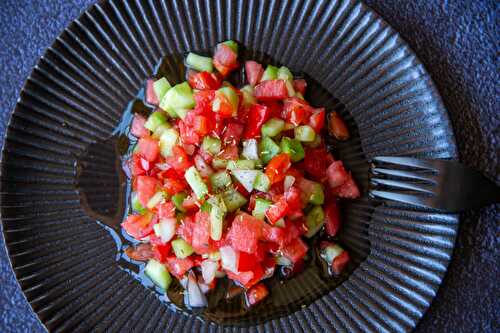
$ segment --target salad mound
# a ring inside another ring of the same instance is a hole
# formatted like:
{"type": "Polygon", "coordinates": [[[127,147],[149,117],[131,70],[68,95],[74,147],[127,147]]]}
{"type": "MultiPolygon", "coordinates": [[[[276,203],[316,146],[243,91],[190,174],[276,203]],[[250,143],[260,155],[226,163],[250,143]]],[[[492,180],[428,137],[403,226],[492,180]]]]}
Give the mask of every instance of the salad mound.
{"type": "MultiPolygon", "coordinates": [[[[300,271],[309,250],[307,240],[321,232],[330,237],[336,236],[341,226],[338,198],[354,199],[360,195],[357,185],[340,160],[335,160],[325,147],[321,133],[325,130],[326,116],[325,108],[314,108],[304,98],[308,83],[304,79],[296,78],[287,67],[263,66],[255,61],[238,62],[238,44],[231,40],[217,44],[213,58],[191,53],[186,56],[187,81],[172,86],[165,77],[147,80],[144,101],[157,109],[146,117],[135,113],[130,133],[137,138],[133,151],[125,166],[132,182],[131,213],[121,225],[125,232],[141,243],[124,250],[130,259],[147,262],[144,273],[159,287],[167,290],[175,277],[186,290],[183,302],[190,307],[207,307],[206,294],[216,287],[218,278],[229,278],[244,289],[248,307],[261,302],[270,292],[263,281],[273,276],[280,265],[292,272],[300,271]],[[247,86],[236,87],[224,79],[244,65],[247,86]]],[[[340,274],[350,260],[348,252],[335,242],[321,241],[321,256],[330,266],[333,274],[340,274]]],[[[338,141],[350,138],[347,127],[339,115],[334,112],[328,118],[328,130],[338,141]]]]}

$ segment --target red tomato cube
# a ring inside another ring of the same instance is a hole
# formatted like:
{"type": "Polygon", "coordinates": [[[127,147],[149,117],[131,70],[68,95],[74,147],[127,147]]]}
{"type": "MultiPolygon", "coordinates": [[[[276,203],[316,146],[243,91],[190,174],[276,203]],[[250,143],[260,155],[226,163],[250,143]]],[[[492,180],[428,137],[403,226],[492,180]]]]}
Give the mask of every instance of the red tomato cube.
{"type": "Polygon", "coordinates": [[[277,79],[279,80],[267,80],[260,83],[255,87],[254,96],[260,101],[275,101],[282,100],[288,98],[288,92],[285,81],[277,79]]]}
{"type": "Polygon", "coordinates": [[[246,61],[245,64],[245,72],[248,82],[253,86],[254,86],[261,81],[260,80],[264,72],[262,65],[254,61],[246,61]]]}
{"type": "Polygon", "coordinates": [[[257,249],[258,245],[258,241],[262,235],[262,224],[263,222],[250,215],[246,213],[239,213],[234,219],[232,223],[231,227],[227,236],[230,241],[233,248],[239,251],[250,253],[254,253],[257,249]]]}
{"type": "Polygon", "coordinates": [[[284,256],[291,260],[292,262],[296,262],[303,258],[307,252],[308,248],[306,244],[299,238],[296,238],[290,242],[281,249],[282,252],[284,256]]]}

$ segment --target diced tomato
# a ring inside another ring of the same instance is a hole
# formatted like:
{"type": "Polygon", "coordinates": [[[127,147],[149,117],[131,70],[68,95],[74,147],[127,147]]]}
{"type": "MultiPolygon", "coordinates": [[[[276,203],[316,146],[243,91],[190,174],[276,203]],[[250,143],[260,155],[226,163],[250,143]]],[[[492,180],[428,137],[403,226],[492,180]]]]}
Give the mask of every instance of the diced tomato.
{"type": "Polygon", "coordinates": [[[315,148],[307,149],[305,154],[304,161],[303,165],[306,172],[316,180],[323,181],[326,176],[327,168],[328,167],[327,160],[327,155],[329,155],[325,148],[321,147],[319,148],[315,148]]]}
{"type": "Polygon", "coordinates": [[[249,116],[250,108],[251,110],[251,105],[244,105],[242,104],[239,106],[237,118],[241,123],[246,124],[248,120],[249,116]]]}
{"type": "Polygon", "coordinates": [[[238,67],[237,55],[231,48],[226,45],[221,43],[217,45],[215,53],[213,59],[213,63],[216,69],[224,76],[228,75],[230,71],[238,67]]]}
{"type": "Polygon", "coordinates": [[[241,183],[237,182],[234,185],[235,189],[244,196],[247,197],[250,195],[250,194],[241,183]]]}
{"type": "Polygon", "coordinates": [[[289,209],[286,199],[283,195],[280,199],[269,207],[265,214],[270,223],[274,225],[277,221],[284,217],[288,213],[289,209]]]}
{"type": "Polygon", "coordinates": [[[257,251],[258,241],[262,234],[262,226],[263,222],[250,215],[246,213],[240,212],[234,219],[232,223],[231,227],[227,236],[230,241],[233,248],[239,251],[250,253],[257,251]]]}
{"type": "Polygon", "coordinates": [[[344,250],[342,253],[333,260],[332,267],[333,272],[338,275],[339,274],[343,271],[348,264],[350,260],[350,257],[347,251],[344,250]]]}
{"type": "Polygon", "coordinates": [[[195,224],[194,219],[190,216],[186,216],[183,220],[181,224],[177,227],[176,231],[177,235],[178,235],[188,243],[190,244],[192,243],[193,235],[193,231],[195,224]]]}
{"type": "Polygon", "coordinates": [[[198,113],[205,114],[209,114],[212,110],[212,102],[215,97],[215,90],[203,90],[195,93],[194,96],[195,101],[196,105],[195,109],[198,113]]]}
{"type": "Polygon", "coordinates": [[[282,103],[280,102],[273,101],[269,102],[262,102],[261,104],[265,106],[269,109],[269,114],[268,118],[280,118],[282,113],[283,107],[282,103]]]}
{"type": "Polygon", "coordinates": [[[159,145],[159,141],[148,136],[144,136],[139,139],[138,144],[138,152],[148,161],[153,162],[159,157],[160,149],[159,145]]]}
{"type": "Polygon", "coordinates": [[[218,76],[212,73],[206,72],[197,72],[192,70],[188,70],[188,75],[187,73],[188,81],[189,85],[194,89],[203,90],[215,90],[221,87],[221,81],[218,76]]]}
{"type": "Polygon", "coordinates": [[[325,109],[323,108],[318,108],[320,109],[315,109],[309,118],[309,126],[310,126],[314,129],[316,133],[320,133],[325,123],[325,109]]]}
{"type": "Polygon", "coordinates": [[[306,122],[310,115],[311,115],[312,109],[307,102],[303,100],[296,97],[285,98],[284,102],[282,114],[282,118],[286,121],[296,126],[306,122]]]}
{"type": "Polygon", "coordinates": [[[147,160],[147,165],[144,165],[143,159],[144,160],[139,154],[133,154],[129,160],[128,165],[132,175],[133,176],[145,175],[147,170],[144,169],[145,166],[149,168],[149,163],[147,160]]]}
{"type": "Polygon", "coordinates": [[[172,150],[172,155],[167,158],[166,157],[166,162],[175,169],[175,171],[181,175],[183,175],[186,170],[193,165],[183,148],[179,146],[174,146],[172,150]]]}
{"type": "Polygon", "coordinates": [[[327,170],[328,184],[333,188],[337,187],[345,183],[349,177],[349,175],[345,169],[343,165],[342,161],[333,161],[335,162],[331,163],[327,170]]]}
{"type": "Polygon", "coordinates": [[[258,137],[260,137],[262,125],[269,119],[270,114],[270,110],[265,106],[256,104],[250,107],[248,118],[248,122],[245,129],[244,138],[247,139],[258,137]]]}
{"type": "Polygon", "coordinates": [[[277,101],[285,99],[288,97],[288,91],[286,87],[285,81],[280,79],[276,80],[270,80],[264,81],[258,84],[255,88],[254,92],[254,96],[260,101],[277,101]]]}
{"type": "Polygon", "coordinates": [[[263,283],[260,283],[254,286],[246,292],[246,299],[248,306],[252,306],[260,302],[264,299],[269,295],[269,292],[267,288],[263,283]]]}
{"type": "Polygon", "coordinates": [[[209,213],[201,211],[198,211],[195,216],[195,224],[193,230],[192,242],[191,244],[195,252],[199,254],[205,254],[210,252],[209,239],[210,241],[210,223],[209,219],[210,219],[209,213]]]}
{"type": "Polygon", "coordinates": [[[158,205],[158,217],[159,219],[168,218],[174,218],[175,216],[175,208],[176,210],[174,203],[171,201],[167,201],[169,202],[162,203],[158,205]]]}
{"type": "Polygon", "coordinates": [[[143,116],[139,114],[135,114],[132,122],[131,129],[131,133],[136,137],[141,138],[141,137],[149,135],[149,130],[144,127],[146,120],[143,116]]]}
{"type": "Polygon", "coordinates": [[[271,226],[264,222],[263,226],[262,235],[262,239],[268,242],[272,242],[277,244],[282,247],[285,243],[285,232],[284,228],[276,227],[271,226]]]}
{"type": "Polygon", "coordinates": [[[292,185],[284,194],[284,195],[289,211],[294,211],[301,210],[302,206],[301,194],[300,190],[296,187],[292,185]]]}
{"type": "Polygon", "coordinates": [[[173,256],[166,258],[166,264],[168,271],[178,279],[182,279],[184,274],[190,269],[194,267],[194,263],[192,259],[190,257],[182,259],[180,259],[174,256],[173,256]]]}
{"type": "Polygon", "coordinates": [[[179,127],[180,137],[183,143],[188,144],[196,144],[200,143],[201,139],[201,138],[194,128],[183,121],[179,121],[178,123],[179,127]]]}
{"type": "Polygon", "coordinates": [[[136,246],[131,246],[125,249],[125,253],[130,259],[140,261],[146,261],[156,256],[155,255],[152,245],[148,243],[142,243],[136,246]]]}
{"type": "Polygon", "coordinates": [[[120,225],[129,235],[138,240],[143,238],[150,234],[153,230],[153,216],[151,213],[147,213],[143,215],[129,215],[125,221],[120,225]]]}
{"type": "Polygon", "coordinates": [[[229,145],[225,147],[223,151],[217,155],[217,158],[225,160],[237,160],[239,156],[238,153],[238,147],[235,145],[229,145]]]}
{"type": "Polygon", "coordinates": [[[306,244],[300,239],[302,238],[295,238],[295,239],[283,247],[281,250],[284,256],[291,260],[292,262],[296,262],[304,257],[307,252],[308,248],[306,244]]]}
{"type": "Polygon", "coordinates": [[[251,271],[243,272],[232,272],[226,269],[226,273],[228,277],[232,280],[239,282],[240,285],[244,286],[250,282],[253,278],[255,274],[251,271]]]}
{"type": "Polygon", "coordinates": [[[163,180],[163,187],[166,192],[170,195],[174,195],[187,189],[188,185],[185,181],[181,179],[171,178],[167,178],[163,180]]]}
{"type": "Polygon", "coordinates": [[[155,259],[162,263],[165,263],[171,251],[171,242],[164,244],[158,244],[154,246],[153,247],[154,255],[155,259]]]}
{"type": "Polygon", "coordinates": [[[338,140],[343,141],[348,140],[350,136],[349,131],[345,123],[338,113],[336,112],[332,112],[329,116],[328,127],[330,134],[336,138],[338,140]]]}
{"type": "Polygon", "coordinates": [[[238,145],[241,139],[244,130],[244,126],[238,122],[233,121],[229,121],[231,122],[228,122],[224,131],[223,137],[223,141],[225,144],[234,145],[238,145]]]}
{"type": "Polygon", "coordinates": [[[332,189],[331,190],[331,194],[343,198],[354,199],[359,197],[360,196],[360,192],[351,174],[349,174],[348,179],[341,185],[332,189]]]}
{"type": "Polygon", "coordinates": [[[286,221],[285,219],[285,228],[283,228],[284,232],[284,244],[287,244],[291,242],[295,239],[300,237],[299,236],[304,232],[299,227],[298,225],[302,223],[293,221],[287,219],[286,221]]]}
{"type": "Polygon", "coordinates": [[[257,265],[258,267],[259,263],[257,260],[255,255],[244,252],[240,252],[239,255],[238,259],[237,270],[241,272],[252,271],[257,265]]]}
{"type": "Polygon", "coordinates": [[[159,182],[156,178],[148,176],[137,176],[137,188],[138,198],[142,205],[146,206],[150,198],[156,193],[159,186],[159,182]]]}
{"type": "Polygon", "coordinates": [[[287,170],[290,168],[291,164],[290,156],[285,153],[281,153],[272,158],[268,164],[265,169],[265,173],[270,180],[271,184],[281,181],[285,178],[287,170]]]}
{"type": "Polygon", "coordinates": [[[264,72],[263,66],[260,64],[254,61],[246,61],[245,64],[245,72],[247,79],[250,84],[250,85],[254,86],[258,83],[259,83],[264,72]]]}
{"type": "Polygon", "coordinates": [[[293,86],[294,90],[304,95],[306,91],[307,84],[306,80],[302,79],[296,79],[294,80],[293,81],[293,86]]]}
{"type": "Polygon", "coordinates": [[[327,204],[324,208],[325,214],[325,227],[326,231],[329,236],[336,236],[337,233],[340,228],[341,223],[340,218],[340,213],[338,205],[336,201],[332,200],[331,202],[327,204]]]}
{"type": "Polygon", "coordinates": [[[159,103],[160,102],[154,90],[154,79],[148,79],[146,82],[146,89],[145,87],[146,92],[145,97],[146,103],[150,104],[155,105],[157,106],[159,103]]]}

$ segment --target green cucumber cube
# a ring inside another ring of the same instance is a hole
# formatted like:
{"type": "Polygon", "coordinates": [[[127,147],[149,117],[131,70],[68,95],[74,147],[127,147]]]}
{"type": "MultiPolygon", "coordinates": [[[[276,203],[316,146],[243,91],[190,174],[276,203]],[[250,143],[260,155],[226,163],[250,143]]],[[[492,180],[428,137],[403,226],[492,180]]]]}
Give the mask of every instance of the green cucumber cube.
{"type": "Polygon", "coordinates": [[[208,193],[208,189],[197,169],[193,166],[192,165],[185,173],[185,178],[188,183],[194,192],[198,199],[203,199],[208,193]]]}
{"type": "Polygon", "coordinates": [[[187,55],[186,61],[186,65],[191,68],[195,70],[200,71],[213,72],[213,67],[212,58],[210,57],[201,56],[191,52],[187,55]]]}

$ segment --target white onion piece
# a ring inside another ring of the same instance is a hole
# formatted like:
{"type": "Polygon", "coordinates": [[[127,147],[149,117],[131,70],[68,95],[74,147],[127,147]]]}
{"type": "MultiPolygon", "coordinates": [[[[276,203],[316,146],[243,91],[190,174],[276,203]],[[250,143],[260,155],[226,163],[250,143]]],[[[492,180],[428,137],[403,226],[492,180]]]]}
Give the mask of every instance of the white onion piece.
{"type": "Polygon", "coordinates": [[[258,145],[256,139],[250,139],[243,142],[243,147],[242,154],[246,159],[251,160],[257,160],[259,159],[258,150],[258,145]]]}
{"type": "Polygon", "coordinates": [[[167,163],[158,163],[157,162],[156,167],[159,169],[163,171],[169,170],[172,167],[167,163]]]}
{"type": "Polygon", "coordinates": [[[215,277],[216,272],[218,268],[218,266],[217,262],[210,260],[205,260],[201,263],[201,267],[203,279],[206,284],[208,284],[212,282],[215,277]]]}
{"type": "Polygon", "coordinates": [[[205,296],[201,291],[194,273],[190,270],[187,280],[187,286],[186,291],[184,295],[184,301],[187,306],[192,307],[206,307],[208,304],[207,300],[205,296]]]}
{"type": "Polygon", "coordinates": [[[175,235],[176,228],[177,224],[177,220],[174,218],[163,218],[161,219],[160,219],[159,223],[154,225],[153,228],[156,235],[162,239],[160,240],[164,243],[169,242],[175,235]]]}
{"type": "Polygon", "coordinates": [[[284,180],[284,190],[285,192],[289,190],[293,185],[295,181],[295,177],[287,175],[284,180]]]}
{"type": "Polygon", "coordinates": [[[203,294],[206,294],[210,289],[210,288],[207,284],[203,283],[200,283],[198,284],[200,289],[203,294]]]}
{"type": "Polygon", "coordinates": [[[219,249],[220,255],[221,255],[222,267],[227,270],[234,272],[237,272],[237,264],[238,254],[232,247],[228,246],[224,246],[219,249]]]}
{"type": "Polygon", "coordinates": [[[196,168],[199,172],[202,177],[208,177],[213,174],[214,171],[213,170],[205,161],[200,155],[196,155],[194,158],[195,166],[196,168]]]}
{"type": "Polygon", "coordinates": [[[243,170],[235,169],[231,171],[232,175],[238,180],[248,192],[252,192],[254,183],[259,171],[255,170],[243,170]]]}

